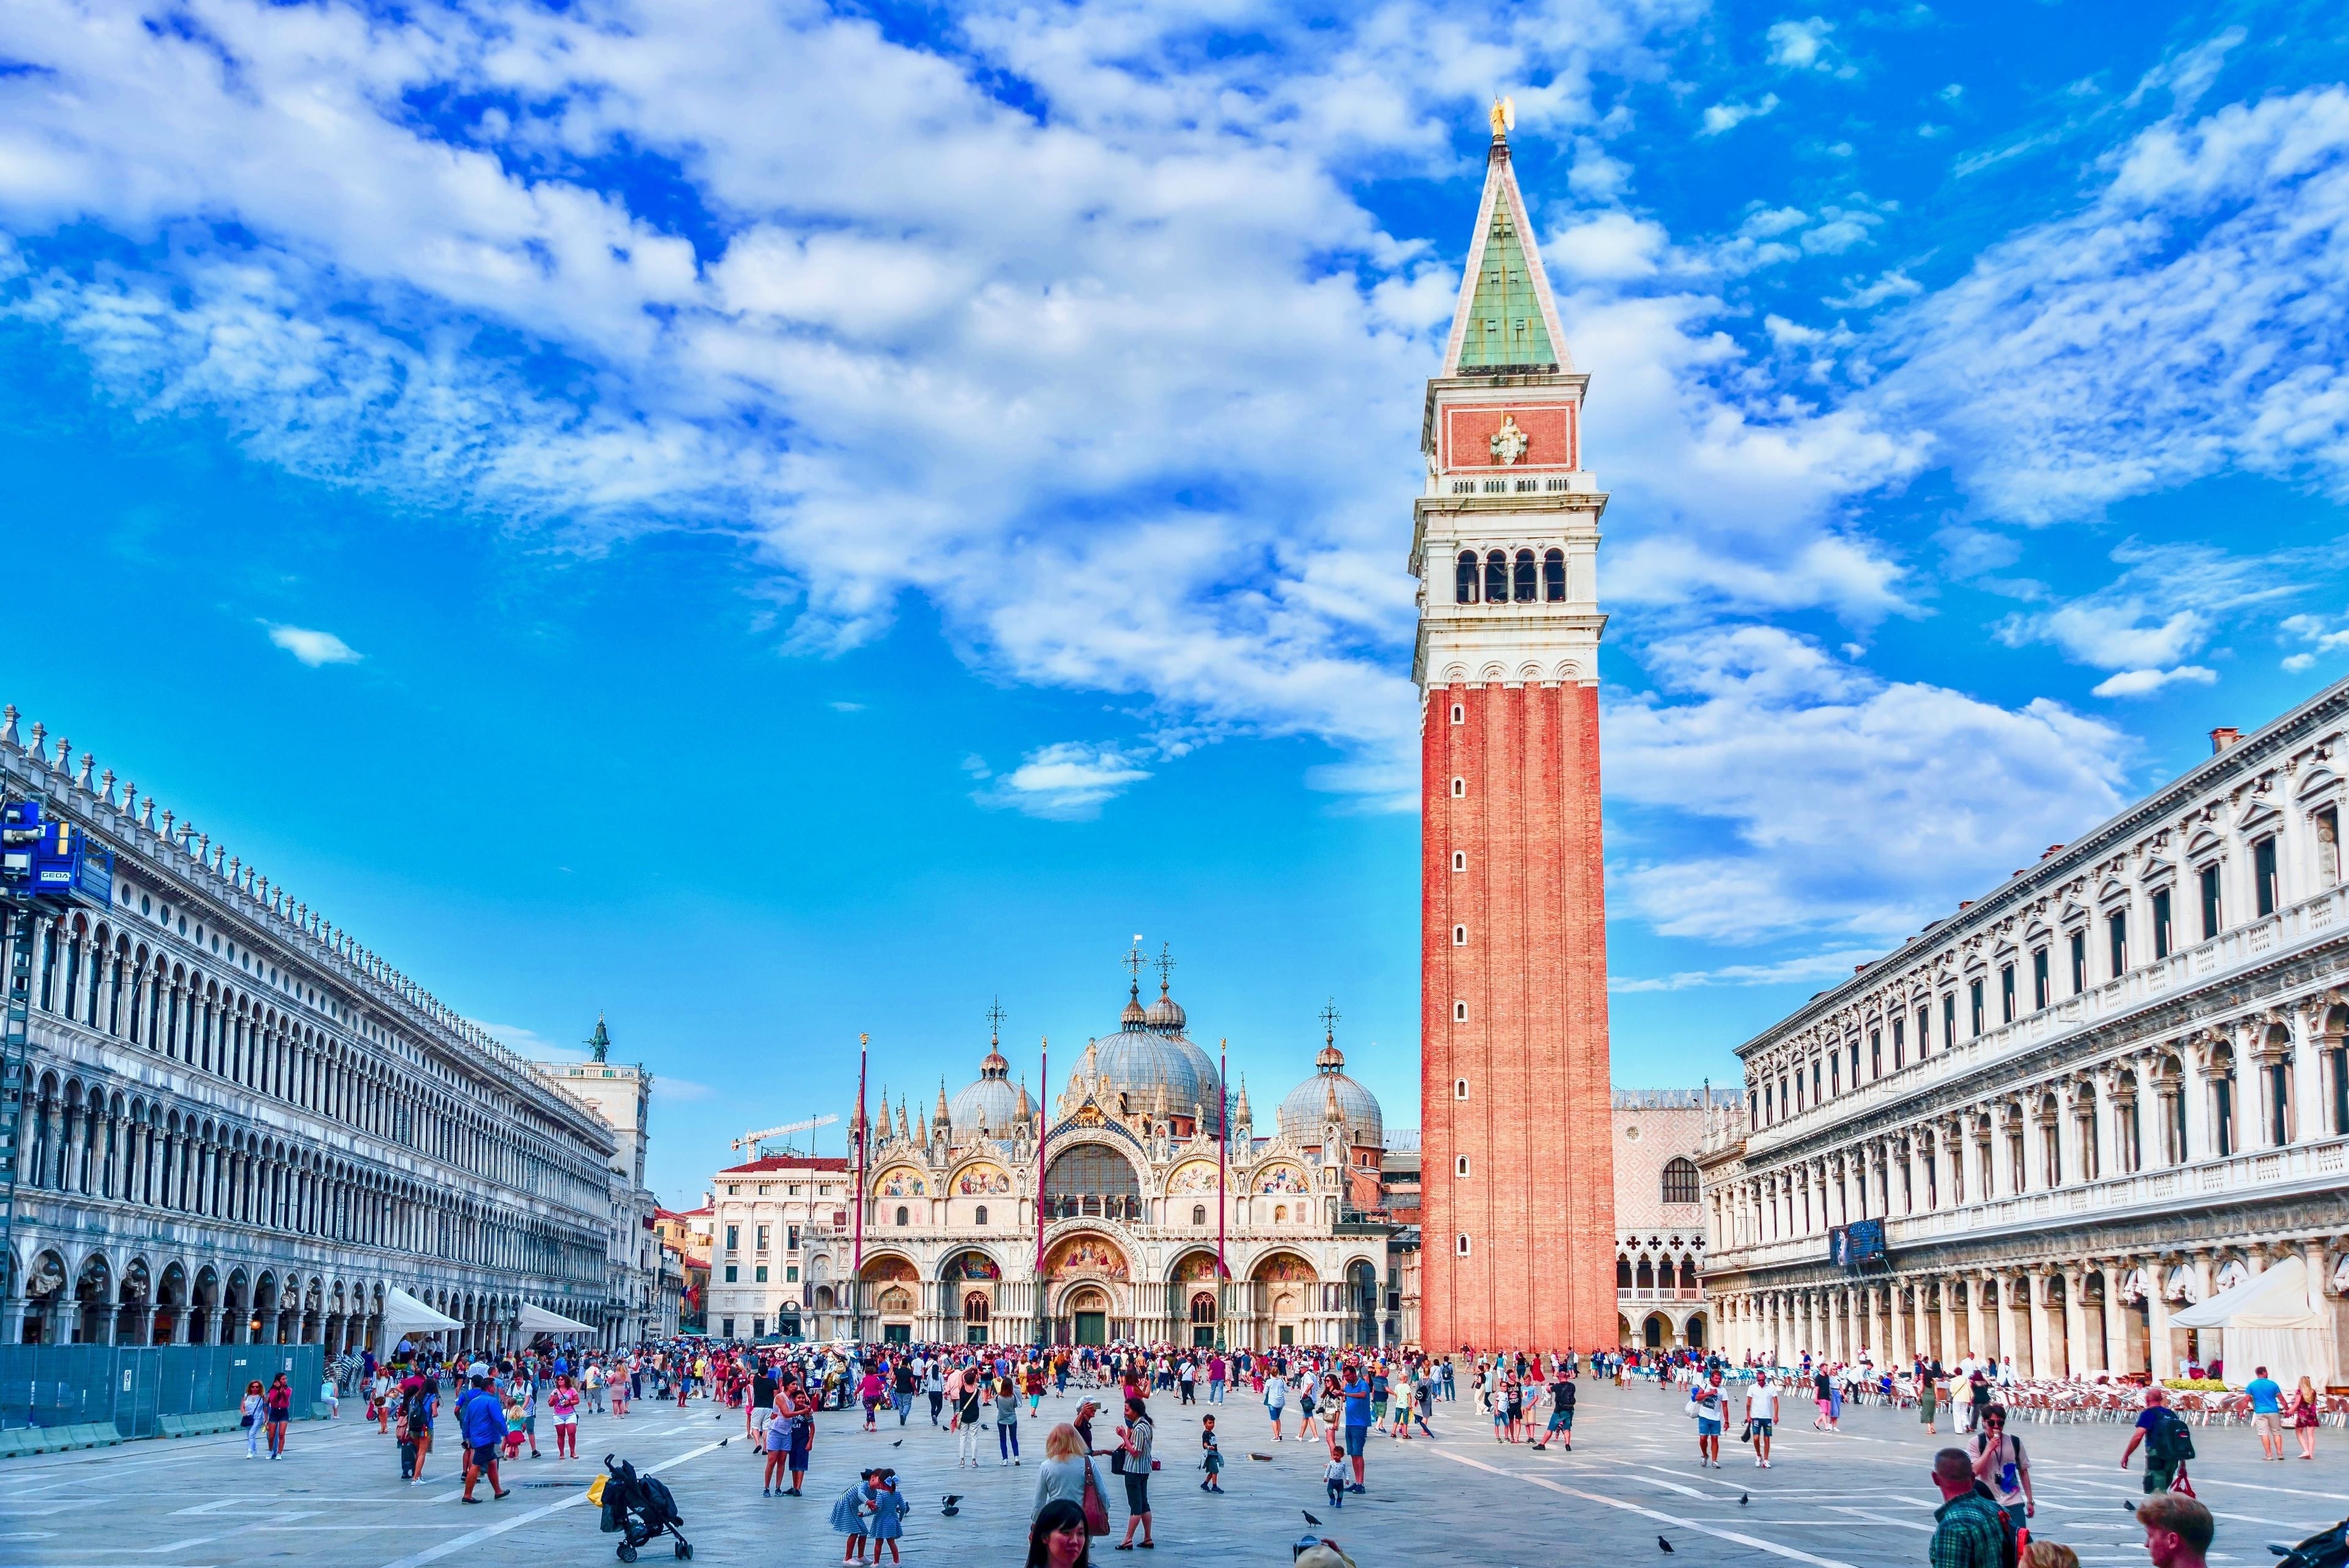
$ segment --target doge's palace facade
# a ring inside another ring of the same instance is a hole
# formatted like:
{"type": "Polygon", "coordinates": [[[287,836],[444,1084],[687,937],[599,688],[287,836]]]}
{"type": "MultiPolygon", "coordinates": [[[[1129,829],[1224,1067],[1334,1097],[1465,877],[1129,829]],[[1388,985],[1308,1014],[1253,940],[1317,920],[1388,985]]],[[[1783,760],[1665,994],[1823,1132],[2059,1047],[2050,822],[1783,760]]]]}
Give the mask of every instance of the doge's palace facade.
{"type": "Polygon", "coordinates": [[[0,789],[13,798],[41,791],[48,815],[76,822],[115,857],[111,903],[55,914],[38,929],[10,1251],[0,1263],[0,1343],[322,1343],[330,1355],[378,1343],[388,1290],[401,1289],[460,1320],[457,1345],[505,1344],[525,1300],[618,1334],[630,1303],[614,1299],[605,1271],[613,1218],[607,1168],[619,1145],[603,1119],[348,935],[137,790],[36,726],[21,739],[13,706],[0,719],[0,789]]]}
{"type": "Polygon", "coordinates": [[[2208,761],[1909,940],[1743,1046],[1744,1104],[1702,1156],[1709,1231],[1707,1292],[1727,1352],[1903,1363],[1913,1355],[2010,1356],[2023,1376],[2175,1375],[2189,1346],[2178,1313],[2263,1270],[2296,1262],[2309,1321],[2328,1324],[2337,1369],[2349,1252],[2349,895],[2343,884],[2339,837],[2349,770],[2349,682],[2342,682],[2246,737],[2220,730],[2208,761]],[[1829,1264],[1830,1228],[1882,1220],[1888,1253],[1882,1269],[1846,1272],[1829,1264]]]}

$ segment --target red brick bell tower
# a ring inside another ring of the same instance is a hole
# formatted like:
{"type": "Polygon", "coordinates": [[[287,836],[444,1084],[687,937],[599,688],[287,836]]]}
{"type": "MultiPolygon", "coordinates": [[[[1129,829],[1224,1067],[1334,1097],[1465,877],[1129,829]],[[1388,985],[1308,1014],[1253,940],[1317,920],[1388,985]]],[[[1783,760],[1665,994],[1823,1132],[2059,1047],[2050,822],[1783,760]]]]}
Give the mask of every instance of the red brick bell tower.
{"type": "Polygon", "coordinates": [[[1431,1349],[1588,1349],[1618,1343],[1597,693],[1599,521],[1607,502],[1581,464],[1579,413],[1588,379],[1570,362],[1496,108],[1483,198],[1442,369],[1427,385],[1423,433],[1429,481],[1414,509],[1413,570],[1421,587],[1414,675],[1423,697],[1423,1343],[1431,1349]]]}

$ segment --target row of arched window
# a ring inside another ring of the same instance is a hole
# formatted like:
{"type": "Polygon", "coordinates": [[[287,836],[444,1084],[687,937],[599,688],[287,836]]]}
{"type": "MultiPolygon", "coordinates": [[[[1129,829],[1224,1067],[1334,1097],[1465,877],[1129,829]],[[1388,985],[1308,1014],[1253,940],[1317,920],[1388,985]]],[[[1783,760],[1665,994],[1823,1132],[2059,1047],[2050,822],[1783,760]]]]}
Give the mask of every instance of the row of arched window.
{"type": "Polygon", "coordinates": [[[212,1117],[185,1116],[162,1102],[123,1094],[47,1073],[25,1097],[23,1181],[28,1188],[128,1203],[315,1238],[578,1281],[593,1281],[603,1273],[605,1247],[594,1231],[529,1215],[509,1205],[450,1193],[445,1186],[367,1168],[212,1117]]]}
{"type": "Polygon", "coordinates": [[[1513,557],[1506,550],[1492,549],[1481,557],[1475,550],[1461,550],[1455,562],[1455,603],[1562,602],[1566,597],[1566,565],[1563,550],[1552,547],[1537,557],[1531,548],[1518,548],[1513,557]]]}
{"type": "Polygon", "coordinates": [[[420,1150],[475,1174],[578,1204],[600,1203],[604,1192],[591,1153],[563,1147],[523,1122],[421,1082],[399,1064],[365,1044],[341,1040],[258,997],[178,963],[101,923],[92,929],[79,919],[46,928],[38,946],[36,1002],[42,1011],[128,1042],[362,1131],[420,1150]]]}

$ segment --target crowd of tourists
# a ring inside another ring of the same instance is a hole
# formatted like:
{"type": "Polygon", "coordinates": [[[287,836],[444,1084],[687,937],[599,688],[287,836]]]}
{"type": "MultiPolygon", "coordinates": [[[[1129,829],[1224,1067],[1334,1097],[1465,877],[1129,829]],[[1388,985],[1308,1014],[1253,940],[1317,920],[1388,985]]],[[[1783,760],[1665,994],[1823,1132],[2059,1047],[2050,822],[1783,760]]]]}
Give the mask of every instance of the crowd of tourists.
{"type": "MultiPolygon", "coordinates": [[[[1032,1568],[1078,1568],[1113,1532],[1112,1498],[1127,1516],[1116,1551],[1154,1550],[1153,1481],[1164,1469],[1152,1403],[1199,1407],[1198,1491],[1225,1491],[1225,1442],[1313,1444],[1321,1501],[1335,1511],[1369,1489],[1373,1446],[1434,1438],[1464,1397],[1497,1443],[1570,1452],[1578,1388],[1588,1380],[1652,1385],[1695,1419],[1700,1465],[1721,1468],[1723,1435],[1733,1423],[1756,1468],[1771,1468],[1773,1441],[1793,1406],[1810,1402],[1814,1430],[1839,1433],[1844,1403],[1890,1373],[1805,1358],[1791,1367],[1740,1364],[1698,1350],[1428,1354],[1369,1347],[1290,1347],[1228,1352],[1166,1346],[743,1345],[688,1339],[612,1353],[543,1341],[507,1355],[445,1355],[409,1344],[381,1366],[370,1355],[336,1364],[320,1394],[331,1407],[349,1392],[397,1449],[401,1480],[425,1485],[437,1442],[453,1437],[464,1504],[505,1498],[504,1466],[542,1457],[577,1458],[577,1421],[585,1411],[624,1419],[645,1402],[681,1408],[701,1398],[721,1423],[737,1411],[767,1499],[807,1497],[821,1411],[848,1411],[866,1433],[925,1423],[955,1438],[957,1468],[1034,1466],[1028,1561],[1032,1568]]],[[[1931,1435],[1945,1403],[1967,1445],[1937,1452],[1931,1478],[1941,1492],[1929,1568],[2078,1568],[2068,1548],[2030,1537],[2036,1505],[2027,1449],[1999,1395],[2015,1383],[2011,1366],[1983,1359],[1947,1370],[1922,1359],[1908,1374],[1933,1391],[1920,1417],[1931,1435]]],[[[2158,1387],[2147,1389],[2119,1462],[2141,1459],[2147,1501],[2137,1507],[2154,1568],[2200,1568],[2211,1537],[2210,1515],[2191,1494],[2192,1433],[2158,1387]]],[[[843,1539],[843,1563],[896,1563],[908,1502],[891,1466],[838,1472],[828,1522],[843,1539]]],[[[293,1394],[284,1375],[245,1394],[249,1455],[281,1457],[293,1394]]],[[[2282,1424],[2306,1407],[2259,1370],[2248,1392],[2260,1414],[2263,1458],[2282,1459],[2282,1424]]]]}

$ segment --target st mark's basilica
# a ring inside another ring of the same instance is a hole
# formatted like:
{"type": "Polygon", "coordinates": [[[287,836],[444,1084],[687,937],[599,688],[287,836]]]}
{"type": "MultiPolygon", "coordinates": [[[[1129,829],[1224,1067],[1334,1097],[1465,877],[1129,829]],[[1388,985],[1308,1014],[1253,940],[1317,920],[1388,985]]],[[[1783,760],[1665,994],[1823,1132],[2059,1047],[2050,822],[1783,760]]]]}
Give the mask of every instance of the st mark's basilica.
{"type": "Polygon", "coordinates": [[[1348,1075],[1329,1019],[1312,1073],[1279,1101],[1271,1127],[1257,1135],[1245,1083],[1227,1098],[1216,1059],[1195,1042],[1166,980],[1146,1006],[1136,977],[1115,1028],[1088,1041],[1045,1117],[993,1040],[973,1082],[950,1096],[943,1084],[926,1117],[884,1094],[866,1146],[861,1273],[849,1197],[857,1175],[844,1159],[779,1153],[716,1172],[713,1189],[710,1325],[728,1333],[978,1343],[1000,1340],[1094,1344],[1123,1339],[1228,1345],[1401,1343],[1411,1330],[1400,1318],[1400,1273],[1417,1227],[1397,1222],[1382,1184],[1386,1155],[1381,1106],[1348,1075]],[[1039,1140],[1042,1145],[1042,1269],[1038,1271],[1039,1140]],[[1219,1137],[1226,1104],[1232,1137],[1219,1137]]]}

